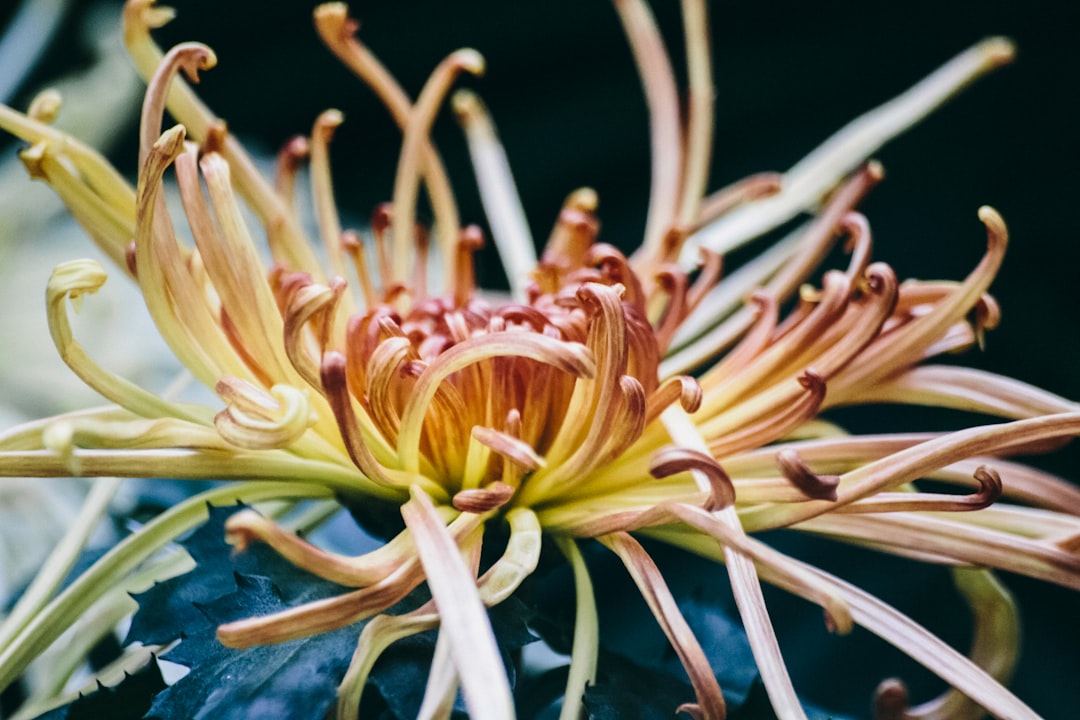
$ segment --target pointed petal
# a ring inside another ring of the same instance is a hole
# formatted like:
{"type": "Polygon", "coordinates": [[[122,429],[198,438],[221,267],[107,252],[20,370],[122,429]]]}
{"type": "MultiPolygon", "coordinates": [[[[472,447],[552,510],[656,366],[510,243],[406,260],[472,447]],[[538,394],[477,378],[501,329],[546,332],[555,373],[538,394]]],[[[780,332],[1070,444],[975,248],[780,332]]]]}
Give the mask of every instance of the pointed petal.
{"type": "MultiPolygon", "coordinates": [[[[759,580],[752,559],[725,545],[724,556],[737,606],[745,627],[756,662],[771,703],[779,717],[797,719],[806,717],[795,692],[783,661],[763,597],[759,580]]],[[[672,407],[662,415],[662,419],[674,442],[686,447],[708,455],[708,448],[693,421],[680,409],[672,407]]],[[[743,526],[733,506],[713,514],[734,532],[743,533],[743,526]]]]}
{"type": "MultiPolygon", "coordinates": [[[[434,71],[418,97],[416,104],[409,112],[393,191],[393,206],[394,216],[391,229],[393,240],[393,279],[403,283],[408,281],[410,264],[413,254],[412,236],[414,231],[417,193],[425,148],[429,142],[430,129],[439,105],[457,75],[463,71],[480,76],[484,70],[484,59],[476,50],[466,49],[451,54],[434,71]]],[[[443,239],[441,244],[448,257],[452,256],[448,251],[455,246],[460,228],[439,227],[438,232],[443,239]]]]}
{"type": "Polygon", "coordinates": [[[627,569],[686,670],[696,695],[698,716],[706,720],[723,720],[726,716],[726,706],[718,683],[713,673],[707,657],[680,611],[658,568],[639,543],[626,533],[615,533],[597,538],[618,556],[627,569]]]}
{"type": "Polygon", "coordinates": [[[508,720],[514,717],[514,706],[506,674],[483,603],[480,598],[475,577],[466,566],[459,549],[428,497],[422,491],[414,490],[411,500],[402,507],[402,515],[417,547],[432,595],[451,645],[451,651],[471,716],[480,720],[508,720]]]}
{"type": "Polygon", "coordinates": [[[697,234],[684,252],[684,263],[693,263],[696,258],[688,255],[699,243],[721,253],[725,253],[762,234],[811,208],[845,175],[876,152],[880,147],[909,128],[981,75],[1010,61],[1014,55],[1013,43],[1003,38],[989,38],[967,50],[899,96],[859,117],[835,133],[785,174],[782,191],[776,196],[730,213],[697,234]]]}
{"type": "Polygon", "coordinates": [[[453,96],[453,107],[465,133],[484,208],[495,244],[508,279],[513,297],[520,302],[526,301],[526,288],[530,274],[537,264],[536,250],[513,178],[505,152],[485,107],[476,95],[462,89],[453,96]]]}

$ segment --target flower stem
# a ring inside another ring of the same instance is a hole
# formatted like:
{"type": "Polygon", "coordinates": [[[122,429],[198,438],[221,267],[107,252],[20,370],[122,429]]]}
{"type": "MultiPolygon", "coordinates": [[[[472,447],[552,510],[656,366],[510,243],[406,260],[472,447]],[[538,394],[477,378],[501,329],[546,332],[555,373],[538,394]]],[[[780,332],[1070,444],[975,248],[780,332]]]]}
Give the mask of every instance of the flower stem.
{"type": "Polygon", "coordinates": [[[574,574],[576,601],[574,632],[570,668],[565,694],[559,718],[563,720],[576,720],[583,716],[582,699],[587,685],[595,683],[599,636],[599,626],[597,610],[590,576],[580,550],[574,541],[565,537],[557,537],[556,542],[560,550],[570,563],[574,574]]]}

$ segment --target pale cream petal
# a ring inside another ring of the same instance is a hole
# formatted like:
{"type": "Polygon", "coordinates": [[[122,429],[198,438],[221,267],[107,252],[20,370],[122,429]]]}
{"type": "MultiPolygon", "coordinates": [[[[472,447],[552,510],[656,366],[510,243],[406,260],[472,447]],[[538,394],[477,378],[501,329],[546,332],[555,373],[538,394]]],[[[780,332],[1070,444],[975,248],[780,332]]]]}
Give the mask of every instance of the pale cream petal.
{"type": "Polygon", "coordinates": [[[709,38],[708,5],[704,0],[684,0],[681,4],[685,37],[689,91],[686,123],[683,172],[680,184],[680,201],[675,223],[682,233],[700,222],[700,211],[709,173],[714,125],[715,88],[712,77],[712,62],[709,38]]]}
{"type": "MultiPolygon", "coordinates": [[[[783,661],[773,627],[769,618],[754,563],[750,558],[725,545],[723,553],[735,599],[764,685],[772,705],[779,717],[797,719],[806,717],[795,692],[783,661]]],[[[674,442],[706,454],[708,448],[693,421],[678,408],[671,408],[661,417],[674,442]]],[[[743,526],[733,506],[712,514],[736,533],[743,533],[743,526]]]]}
{"type": "Polygon", "coordinates": [[[336,715],[337,720],[359,720],[358,712],[362,694],[371,670],[377,660],[389,646],[398,640],[438,627],[440,617],[435,611],[434,603],[430,601],[414,611],[403,615],[378,615],[366,623],[361,633],[349,667],[338,688],[337,710],[336,715]]]}
{"type": "Polygon", "coordinates": [[[679,112],[679,98],[673,70],[658,27],[650,9],[643,0],[615,0],[614,4],[631,46],[648,105],[650,128],[651,170],[650,198],[644,237],[640,251],[640,261],[647,263],[663,261],[666,251],[663,245],[673,225],[677,209],[679,184],[682,171],[684,150],[679,112]]]}
{"type": "Polygon", "coordinates": [[[1011,42],[1003,38],[990,38],[972,47],[899,96],[859,117],[834,134],[784,174],[782,191],[775,197],[741,208],[702,230],[688,244],[683,256],[684,262],[691,264],[697,259],[687,255],[697,245],[705,245],[720,253],[727,252],[814,207],[826,193],[857,165],[870,157],[883,145],[906,130],[981,75],[1010,61],[1016,52],[1011,42]]]}
{"type": "Polygon", "coordinates": [[[466,90],[459,90],[453,97],[453,107],[465,133],[484,208],[493,238],[509,282],[512,296],[519,302],[526,300],[526,287],[531,271],[537,266],[537,258],[534,244],[504,149],[496,134],[494,126],[483,104],[475,94],[466,90]]]}
{"type": "Polygon", "coordinates": [[[450,649],[471,717],[481,720],[511,720],[514,716],[514,705],[508,681],[489,621],[477,588],[475,577],[465,565],[459,549],[428,497],[421,491],[414,491],[411,500],[402,507],[402,515],[417,547],[426,578],[442,622],[442,631],[448,634],[450,649]]]}
{"type": "MultiPolygon", "coordinates": [[[[428,136],[437,110],[451,84],[459,73],[466,72],[476,75],[484,74],[484,59],[476,50],[466,49],[453,53],[441,63],[432,74],[410,111],[404,129],[404,137],[393,190],[393,220],[391,226],[393,242],[392,279],[407,283],[412,256],[417,194],[425,148],[429,142],[428,136]]],[[[445,238],[442,242],[444,250],[449,250],[457,244],[458,227],[447,228],[439,227],[438,232],[445,238]]]]}
{"type": "MultiPolygon", "coordinates": [[[[315,25],[326,46],[351,70],[378,95],[399,127],[404,131],[413,108],[410,98],[380,62],[355,37],[359,24],[348,16],[347,5],[339,2],[328,2],[318,6],[315,11],[315,25]]],[[[421,141],[421,166],[426,180],[439,233],[439,243],[444,257],[450,257],[461,223],[451,187],[442,162],[429,137],[421,141]]],[[[453,279],[448,275],[452,269],[448,263],[446,283],[453,279]]],[[[383,272],[383,277],[389,278],[392,274],[383,272]]]]}

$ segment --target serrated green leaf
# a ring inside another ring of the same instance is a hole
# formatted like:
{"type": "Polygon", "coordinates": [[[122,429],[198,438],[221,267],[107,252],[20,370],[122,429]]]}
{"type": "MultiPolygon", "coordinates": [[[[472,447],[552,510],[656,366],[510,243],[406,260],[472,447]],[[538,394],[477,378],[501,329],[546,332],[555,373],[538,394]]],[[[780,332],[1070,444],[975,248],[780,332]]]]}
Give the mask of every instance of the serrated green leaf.
{"type": "Polygon", "coordinates": [[[239,508],[211,508],[209,520],[182,544],[198,562],[196,569],[136,597],[141,604],[128,639],[146,642],[152,637],[183,637],[182,641],[164,657],[191,669],[187,675],[156,697],[148,717],[169,720],[263,718],[318,718],[325,714],[336,698],[336,688],[349,663],[360,629],[359,625],[282,644],[239,650],[225,648],[216,638],[216,627],[223,623],[274,612],[306,602],[338,594],[346,589],[302,571],[259,544],[236,556],[224,540],[224,520],[239,508]]]}
{"type": "Polygon", "coordinates": [[[140,720],[150,707],[154,696],[166,687],[156,660],[152,660],[134,672],[126,675],[122,681],[113,687],[101,686],[95,691],[81,697],[69,705],[57,708],[39,716],[37,720],[101,720],[105,718],[112,720],[140,720]]]}
{"type": "MultiPolygon", "coordinates": [[[[238,555],[224,542],[224,522],[238,507],[221,508],[211,507],[209,520],[181,544],[199,561],[194,571],[160,584],[137,597],[140,607],[129,633],[129,641],[154,642],[183,638],[164,658],[190,668],[188,675],[157,695],[147,717],[164,720],[276,718],[281,720],[322,718],[336,701],[336,689],[351,660],[363,622],[335,631],[276,645],[238,650],[223,647],[216,638],[216,628],[223,623],[276,612],[302,603],[336,595],[348,590],[299,569],[259,543],[238,555]]],[[[407,719],[415,716],[425,689],[434,643],[434,632],[397,642],[384,653],[370,675],[371,691],[365,694],[362,717],[407,719]]],[[[530,612],[514,598],[491,610],[490,619],[511,678],[516,677],[515,650],[536,639],[526,625],[530,612]]],[[[415,609],[430,598],[423,585],[390,611],[398,613],[415,609]]]]}
{"type": "Polygon", "coordinates": [[[223,525],[225,518],[237,511],[238,506],[208,506],[209,517],[207,522],[195,530],[181,543],[195,561],[198,569],[197,574],[189,573],[158,583],[144,593],[132,595],[139,605],[139,610],[133,618],[125,643],[137,641],[147,645],[164,644],[198,631],[208,622],[196,606],[236,590],[230,554],[220,552],[224,543],[223,525]]]}

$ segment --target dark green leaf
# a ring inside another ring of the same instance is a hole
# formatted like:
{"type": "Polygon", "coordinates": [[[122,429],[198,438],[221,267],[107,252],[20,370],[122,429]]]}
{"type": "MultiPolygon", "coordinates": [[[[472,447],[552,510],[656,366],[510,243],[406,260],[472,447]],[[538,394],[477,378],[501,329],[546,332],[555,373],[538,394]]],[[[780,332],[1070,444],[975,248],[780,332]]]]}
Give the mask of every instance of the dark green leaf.
{"type": "Polygon", "coordinates": [[[520,678],[515,689],[515,708],[518,720],[553,720],[558,717],[562,699],[568,679],[569,665],[562,665],[536,674],[524,675],[520,678]]]}
{"type": "Polygon", "coordinates": [[[677,707],[695,698],[690,684],[643,666],[613,653],[602,652],[599,659],[596,684],[587,688],[583,698],[590,720],[672,720],[677,707]]]}
{"type": "Polygon", "coordinates": [[[164,644],[199,631],[208,624],[207,617],[197,609],[197,605],[236,591],[233,568],[224,538],[223,521],[237,510],[239,506],[208,506],[209,516],[208,521],[192,532],[182,544],[197,564],[198,570],[158,583],[144,593],[133,595],[139,606],[128,633],[126,642],[139,641],[145,644],[164,644]]]}
{"type": "MultiPolygon", "coordinates": [[[[766,689],[758,677],[751,686],[743,703],[729,712],[727,720],[778,720],[769,700],[766,689]]],[[[803,702],[803,708],[809,720],[845,720],[845,716],[827,712],[821,709],[803,702]]]]}
{"type": "MultiPolygon", "coordinates": [[[[334,706],[337,687],[348,666],[364,623],[277,645],[234,650],[222,646],[215,635],[219,624],[266,614],[350,591],[297,568],[259,543],[236,555],[224,541],[224,521],[239,508],[235,507],[211,508],[209,520],[181,544],[199,561],[194,571],[160,584],[137,597],[140,607],[129,633],[128,641],[161,642],[182,638],[165,658],[190,668],[189,674],[156,696],[148,717],[163,720],[276,718],[281,720],[321,718],[334,706]]],[[[362,707],[362,717],[407,719],[414,717],[425,690],[435,639],[433,631],[397,642],[382,655],[373,669],[362,707]]],[[[513,597],[491,611],[490,618],[512,681],[516,674],[516,650],[536,639],[526,624],[531,613],[513,597]]],[[[430,599],[423,585],[390,611],[398,614],[413,609],[430,599]]]]}
{"type": "Polygon", "coordinates": [[[139,720],[150,707],[154,695],[166,687],[156,660],[152,660],[134,673],[127,674],[123,680],[114,687],[99,686],[97,690],[80,698],[70,705],[58,708],[39,716],[38,720],[101,720],[105,718],[112,720],[139,720]]]}
{"type": "Polygon", "coordinates": [[[190,668],[190,673],[155,698],[149,717],[165,720],[266,718],[321,718],[334,702],[336,688],[348,665],[359,631],[358,625],[281,644],[240,650],[225,648],[216,638],[216,627],[222,623],[268,614],[307,602],[338,594],[347,590],[302,571],[262,545],[255,545],[246,552],[235,556],[224,540],[224,520],[238,508],[210,508],[210,519],[182,544],[199,563],[194,571],[164,583],[139,596],[140,607],[128,639],[151,643],[147,638],[182,637],[181,641],[165,658],[190,668]]]}
{"type": "MultiPolygon", "coordinates": [[[[398,720],[409,720],[415,718],[420,707],[437,635],[432,631],[401,640],[385,651],[372,670],[370,681],[378,690],[385,705],[398,720]]],[[[527,623],[530,613],[524,604],[516,598],[512,597],[488,611],[489,615],[511,684],[515,683],[517,673],[515,651],[537,639],[529,630],[527,623]]],[[[366,698],[362,708],[361,717],[373,716],[376,705],[366,698]]],[[[464,716],[465,707],[459,695],[454,711],[464,716]]]]}
{"type": "MultiPolygon", "coordinates": [[[[587,707],[593,718],[672,718],[676,707],[695,698],[679,660],[621,563],[610,553],[595,545],[582,545],[596,594],[600,623],[601,666],[597,684],[586,692],[587,707]]],[[[775,720],[760,681],[752,652],[734,606],[724,570],[713,562],[652,542],[646,547],[658,564],[686,620],[699,641],[724,694],[731,716],[744,720],[775,720]]],[[[536,616],[532,626],[551,647],[568,653],[573,629],[573,584],[567,567],[550,567],[543,575],[530,579],[525,596],[536,616]]],[[[815,720],[838,717],[804,704],[808,714],[815,720]]]]}

